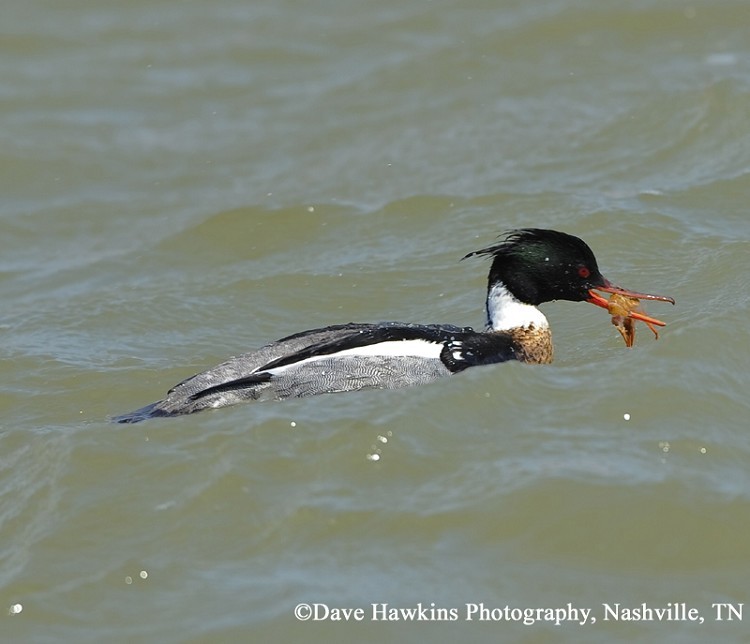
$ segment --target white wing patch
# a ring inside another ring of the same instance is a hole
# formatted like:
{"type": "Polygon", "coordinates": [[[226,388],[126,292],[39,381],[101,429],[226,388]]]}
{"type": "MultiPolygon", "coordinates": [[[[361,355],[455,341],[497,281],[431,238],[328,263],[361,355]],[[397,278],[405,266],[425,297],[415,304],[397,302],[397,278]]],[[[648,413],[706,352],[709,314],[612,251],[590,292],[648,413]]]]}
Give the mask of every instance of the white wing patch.
{"type": "Polygon", "coordinates": [[[349,355],[374,356],[407,356],[439,359],[443,344],[439,342],[433,342],[420,339],[415,340],[391,341],[382,342],[340,351],[330,355],[330,357],[349,355]]]}
{"type": "Polygon", "coordinates": [[[443,343],[417,339],[415,340],[393,341],[381,342],[360,347],[342,350],[334,353],[311,357],[283,366],[266,370],[265,372],[276,375],[288,369],[310,362],[348,356],[373,357],[419,357],[438,360],[443,347],[443,343]]]}

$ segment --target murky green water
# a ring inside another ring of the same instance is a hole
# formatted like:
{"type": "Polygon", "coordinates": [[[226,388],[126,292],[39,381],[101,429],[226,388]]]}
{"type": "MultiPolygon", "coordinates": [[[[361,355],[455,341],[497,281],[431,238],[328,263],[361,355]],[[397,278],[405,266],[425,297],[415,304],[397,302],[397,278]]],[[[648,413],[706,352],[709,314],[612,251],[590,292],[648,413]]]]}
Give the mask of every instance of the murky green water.
{"type": "Polygon", "coordinates": [[[745,642],[750,618],[717,621],[715,604],[747,604],[750,563],[749,303],[750,61],[746,2],[448,2],[132,2],[128,4],[32,1],[5,6],[0,34],[0,230],[0,638],[10,642],[393,641],[745,642]],[[647,310],[669,323],[656,343],[642,326],[634,350],[626,350],[604,312],[583,304],[547,303],[558,353],[552,366],[498,365],[418,389],[362,393],[235,408],[132,427],[111,425],[106,418],[155,400],[179,380],[228,357],[301,329],[348,321],[396,320],[481,326],[487,264],[458,258],[517,226],[549,226],[582,236],[595,249],[603,274],[622,286],[674,295],[678,307],[653,304],[647,310]],[[704,621],[609,621],[603,605],[697,610],[704,621]],[[494,620],[505,609],[588,608],[596,624],[494,620]],[[299,603],[363,609],[363,621],[298,621],[293,612],[299,603]],[[373,621],[373,606],[428,609],[426,621],[373,621]],[[467,604],[483,603],[490,618],[467,620],[467,604]]]}

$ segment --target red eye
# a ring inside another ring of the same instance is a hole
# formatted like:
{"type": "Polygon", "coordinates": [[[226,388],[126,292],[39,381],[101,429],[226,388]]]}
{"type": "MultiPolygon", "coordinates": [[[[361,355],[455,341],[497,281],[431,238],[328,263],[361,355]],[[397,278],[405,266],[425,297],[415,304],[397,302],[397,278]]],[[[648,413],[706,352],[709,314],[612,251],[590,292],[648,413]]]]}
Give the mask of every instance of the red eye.
{"type": "Polygon", "coordinates": [[[580,266],[578,269],[578,276],[584,279],[588,278],[590,275],[590,271],[588,267],[584,266],[580,266]]]}

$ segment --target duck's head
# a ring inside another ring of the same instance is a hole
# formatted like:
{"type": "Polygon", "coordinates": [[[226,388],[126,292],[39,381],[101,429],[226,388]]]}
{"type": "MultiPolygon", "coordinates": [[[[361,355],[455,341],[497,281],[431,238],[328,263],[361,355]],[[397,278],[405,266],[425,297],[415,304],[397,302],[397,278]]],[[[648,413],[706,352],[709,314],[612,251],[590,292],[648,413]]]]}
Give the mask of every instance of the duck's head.
{"type": "Polygon", "coordinates": [[[489,274],[489,290],[500,284],[521,303],[535,305],[554,300],[585,301],[607,308],[607,301],[595,291],[620,294],[639,299],[666,301],[674,304],[674,298],[632,291],[614,285],[601,274],[595,257],[589,246],[578,237],[554,230],[533,228],[510,230],[497,244],[472,252],[465,256],[486,255],[493,258],[489,274]]]}

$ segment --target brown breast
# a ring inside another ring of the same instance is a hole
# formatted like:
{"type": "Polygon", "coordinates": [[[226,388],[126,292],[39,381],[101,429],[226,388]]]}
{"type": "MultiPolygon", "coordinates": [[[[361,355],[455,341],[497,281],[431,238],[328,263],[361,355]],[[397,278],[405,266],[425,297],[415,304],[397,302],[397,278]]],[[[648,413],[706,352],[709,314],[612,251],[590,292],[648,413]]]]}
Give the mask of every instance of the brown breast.
{"type": "Polygon", "coordinates": [[[553,348],[551,332],[549,327],[539,328],[532,326],[526,328],[514,329],[509,332],[513,339],[516,346],[516,356],[519,361],[535,364],[547,364],[552,362],[553,358],[553,348]]]}

